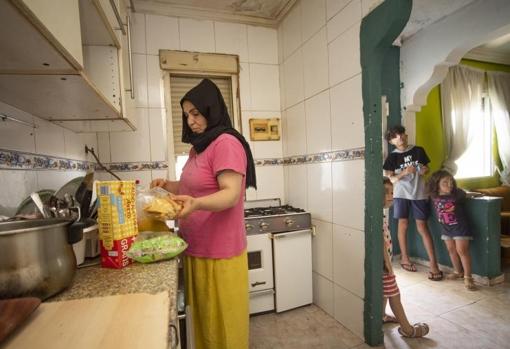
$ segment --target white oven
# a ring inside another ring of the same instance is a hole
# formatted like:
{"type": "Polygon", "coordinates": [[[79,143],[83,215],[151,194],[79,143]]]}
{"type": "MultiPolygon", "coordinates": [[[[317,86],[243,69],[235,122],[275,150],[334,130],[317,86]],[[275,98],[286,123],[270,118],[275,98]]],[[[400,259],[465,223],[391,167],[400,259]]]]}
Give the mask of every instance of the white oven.
{"type": "Polygon", "coordinates": [[[262,233],[260,234],[253,234],[247,235],[248,245],[247,250],[248,258],[249,280],[250,310],[250,314],[265,312],[274,310],[274,288],[273,277],[272,242],[270,233],[262,233]]]}

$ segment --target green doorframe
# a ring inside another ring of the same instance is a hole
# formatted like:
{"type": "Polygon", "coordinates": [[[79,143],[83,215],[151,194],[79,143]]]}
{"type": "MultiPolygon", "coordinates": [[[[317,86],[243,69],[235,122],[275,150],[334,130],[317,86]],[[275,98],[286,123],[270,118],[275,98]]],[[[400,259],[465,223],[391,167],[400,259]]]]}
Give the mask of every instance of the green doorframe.
{"type": "Polygon", "coordinates": [[[362,75],[362,86],[365,140],[365,285],[364,316],[364,335],[366,343],[372,346],[383,344],[382,319],[382,250],[382,206],[383,196],[382,173],[382,141],[381,96],[386,94],[389,105],[390,115],[389,125],[400,123],[400,77],[399,48],[391,45],[405,27],[409,19],[412,6],[412,0],[386,0],[362,20],[360,34],[360,44],[362,75]]]}

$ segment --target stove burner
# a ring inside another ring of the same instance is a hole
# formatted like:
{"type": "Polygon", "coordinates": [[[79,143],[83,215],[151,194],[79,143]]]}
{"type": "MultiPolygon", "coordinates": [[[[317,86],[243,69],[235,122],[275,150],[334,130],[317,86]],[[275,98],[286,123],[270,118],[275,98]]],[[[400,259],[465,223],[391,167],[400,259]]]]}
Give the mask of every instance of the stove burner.
{"type": "Polygon", "coordinates": [[[244,217],[261,216],[282,215],[284,214],[305,212],[305,209],[296,208],[289,205],[284,205],[282,206],[268,207],[252,208],[244,210],[244,217]]]}

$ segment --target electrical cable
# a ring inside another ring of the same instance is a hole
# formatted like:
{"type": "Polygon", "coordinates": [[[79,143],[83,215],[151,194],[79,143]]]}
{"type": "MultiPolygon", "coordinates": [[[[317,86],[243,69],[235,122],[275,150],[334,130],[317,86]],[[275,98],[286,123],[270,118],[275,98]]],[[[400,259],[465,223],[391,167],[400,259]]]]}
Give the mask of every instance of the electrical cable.
{"type": "Polygon", "coordinates": [[[85,146],[85,150],[86,154],[90,152],[102,169],[109,173],[118,180],[120,181],[122,179],[114,173],[109,169],[104,166],[100,161],[95,153],[93,148],[89,148],[86,144],[85,146]]]}

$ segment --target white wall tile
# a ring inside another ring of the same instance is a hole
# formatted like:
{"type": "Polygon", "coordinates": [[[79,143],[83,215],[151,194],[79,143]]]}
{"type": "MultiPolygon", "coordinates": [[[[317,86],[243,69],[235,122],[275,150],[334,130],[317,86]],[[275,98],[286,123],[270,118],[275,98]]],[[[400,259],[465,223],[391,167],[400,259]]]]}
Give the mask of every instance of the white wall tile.
{"type": "Polygon", "coordinates": [[[100,132],[98,133],[97,134],[97,148],[94,149],[96,154],[101,162],[103,163],[107,163],[111,162],[111,158],[110,137],[110,133],[106,132],[100,132]]]}
{"type": "Polygon", "coordinates": [[[326,0],[327,17],[328,21],[331,18],[341,10],[350,2],[353,0],[326,0]]]}
{"type": "Polygon", "coordinates": [[[284,75],[285,68],[284,64],[280,64],[279,67],[279,73],[280,93],[280,108],[282,111],[286,109],[286,92],[285,94],[286,89],[285,78],[285,73],[284,75]]]}
{"type": "Polygon", "coordinates": [[[327,37],[328,43],[332,41],[341,34],[360,21],[362,17],[361,11],[361,0],[353,0],[346,6],[341,11],[328,21],[327,28],[327,37]]]}
{"type": "Polygon", "coordinates": [[[384,2],[384,0],[362,0],[362,8],[363,18],[378,6],[384,2]]]}
{"type": "Polygon", "coordinates": [[[302,46],[304,75],[304,96],[307,98],[329,87],[328,60],[328,50],[326,40],[326,33],[325,29],[323,29],[302,46]]]}
{"type": "Polygon", "coordinates": [[[239,77],[240,83],[239,81],[240,87],[240,99],[241,109],[244,110],[251,109],[251,99],[250,76],[250,65],[247,63],[240,63],[240,72],[239,77]]]}
{"type": "Polygon", "coordinates": [[[301,11],[301,6],[298,1],[283,20],[282,24],[281,24],[283,32],[283,59],[284,61],[301,45],[302,41],[301,11]]]}
{"type": "Polygon", "coordinates": [[[179,23],[177,18],[165,16],[151,15],[147,14],[145,18],[146,20],[146,37],[147,41],[146,45],[147,49],[147,54],[158,55],[160,49],[180,50],[179,31],[179,23]]]}
{"type": "Polygon", "coordinates": [[[163,72],[160,68],[159,63],[159,56],[147,56],[147,70],[148,86],[147,84],[148,92],[148,106],[152,108],[164,108],[164,90],[162,76],[163,72]]]}
{"type": "Polygon", "coordinates": [[[58,190],[67,183],[72,180],[78,177],[82,177],[87,173],[84,171],[53,171],[50,170],[46,171],[37,171],[37,184],[38,190],[43,189],[49,189],[58,190]]]}
{"type": "Polygon", "coordinates": [[[61,157],[65,157],[64,128],[55,125],[51,123],[41,119],[35,118],[34,120],[38,127],[35,130],[35,152],[39,154],[49,155],[61,157]]]}
{"type": "MultiPolygon", "coordinates": [[[[26,125],[11,120],[7,120],[0,123],[0,148],[29,152],[35,152],[35,141],[34,130],[32,126],[26,125]]],[[[34,125],[37,118],[32,115],[5,103],[0,102],[0,112],[8,116],[16,118],[16,119],[27,123],[31,125],[34,125]]]]}
{"type": "Polygon", "coordinates": [[[288,156],[289,153],[288,148],[288,139],[289,139],[287,123],[287,112],[283,109],[281,113],[282,119],[281,117],[282,137],[282,145],[283,157],[288,156]]]}
{"type": "MultiPolygon", "coordinates": [[[[151,173],[151,179],[154,180],[158,178],[162,178],[166,179],[170,178],[168,176],[168,170],[152,170],[151,173]]],[[[151,184],[149,182],[147,186],[151,184]]]]}
{"type": "MultiPolygon", "coordinates": [[[[146,23],[145,14],[141,13],[135,13],[137,12],[131,14],[131,19],[130,17],[132,28],[132,32],[131,36],[132,44],[132,52],[134,53],[147,54],[146,41],[146,23]]],[[[127,62],[123,63],[127,65],[127,62]]]]}
{"type": "Polygon", "coordinates": [[[364,160],[357,160],[355,161],[332,162],[333,186],[333,223],[350,227],[362,231],[364,230],[364,160]]]}
{"type": "Polygon", "coordinates": [[[332,222],[332,195],[331,172],[331,163],[314,163],[307,166],[308,186],[308,194],[307,192],[308,203],[307,207],[313,218],[328,222],[332,222]]]}
{"type": "Polygon", "coordinates": [[[290,57],[285,61],[284,66],[285,90],[285,108],[288,108],[300,102],[304,99],[304,90],[303,63],[302,52],[300,48],[290,57]]]}
{"type": "Polygon", "coordinates": [[[334,285],[334,305],[335,309],[334,318],[361,338],[363,338],[363,318],[364,306],[363,299],[356,296],[339,286],[334,285]]]}
{"type": "Polygon", "coordinates": [[[208,20],[200,20],[185,18],[179,18],[179,25],[181,49],[185,51],[208,52],[215,52],[214,29],[214,25],[212,21],[208,20]]]}
{"type": "Polygon", "coordinates": [[[253,115],[251,111],[242,111],[241,115],[242,127],[242,133],[246,140],[250,146],[254,158],[257,158],[254,153],[255,151],[255,146],[254,142],[252,142],[250,138],[250,134],[249,119],[253,117],[252,115],[253,115]]]}
{"type": "Polygon", "coordinates": [[[334,317],[334,286],[333,282],[314,272],[313,275],[313,303],[315,304],[325,311],[325,312],[334,317]]]}
{"type": "Polygon", "coordinates": [[[39,188],[37,184],[36,171],[5,170],[2,169],[0,177],[0,215],[12,216],[16,213],[16,209],[23,200],[33,192],[39,190],[39,188]]]}
{"type": "Polygon", "coordinates": [[[331,151],[331,134],[330,113],[329,89],[305,101],[306,125],[306,132],[307,154],[310,154],[322,152],[331,151]]]}
{"type": "Polygon", "coordinates": [[[338,150],[365,146],[364,135],[363,105],[361,83],[361,73],[352,78],[341,83],[330,89],[331,113],[332,150],[338,150]]]}
{"type": "Polygon", "coordinates": [[[136,131],[132,132],[114,132],[110,133],[111,157],[111,162],[125,162],[150,161],[150,147],[149,136],[150,138],[149,127],[148,109],[144,108],[136,108],[136,116],[138,119],[138,127],[136,131]]]}
{"type": "Polygon", "coordinates": [[[152,175],[150,170],[144,170],[142,171],[136,171],[120,172],[116,172],[116,173],[121,179],[122,180],[139,180],[142,185],[147,187],[149,186],[151,181],[152,181],[152,175]]]}
{"type": "Polygon", "coordinates": [[[365,255],[364,236],[364,232],[333,224],[333,282],[338,285],[361,298],[364,298],[364,261],[365,255]]]}
{"type": "Polygon", "coordinates": [[[96,133],[80,133],[78,134],[68,130],[64,130],[65,157],[67,158],[77,160],[84,160],[95,161],[90,153],[88,156],[85,152],[85,145],[86,145],[95,149],[97,148],[97,138],[96,133]]]}
{"type": "Polygon", "coordinates": [[[245,197],[245,201],[257,200],[257,192],[253,187],[252,189],[251,187],[246,189],[245,197]]]}
{"type": "Polygon", "coordinates": [[[331,87],[361,72],[360,59],[359,32],[360,26],[358,23],[342,34],[329,44],[329,81],[331,87]]]}
{"type": "Polygon", "coordinates": [[[310,37],[314,35],[321,27],[325,25],[326,21],[326,4],[325,0],[307,0],[301,2],[302,22],[302,30],[303,42],[307,41],[310,37]]]}
{"type": "Polygon", "coordinates": [[[149,116],[150,138],[149,136],[150,145],[151,161],[163,161],[167,160],[167,139],[166,118],[166,114],[165,109],[149,109],[149,116]]]}
{"type": "Polygon", "coordinates": [[[248,26],[248,39],[249,63],[255,63],[278,64],[278,55],[277,32],[275,29],[262,27],[248,26]]]}
{"type": "Polygon", "coordinates": [[[277,65],[257,64],[250,64],[250,79],[251,101],[251,109],[261,111],[270,111],[279,110],[280,104],[279,71],[277,65]]]}
{"type": "Polygon", "coordinates": [[[257,185],[257,189],[256,196],[257,200],[263,199],[276,198],[280,198],[285,203],[283,166],[256,166],[257,185]]]}
{"type": "Polygon", "coordinates": [[[133,54],[133,77],[135,89],[135,105],[138,107],[147,107],[148,105],[147,86],[148,88],[147,77],[147,56],[142,54],[133,54]]]}
{"type": "Polygon", "coordinates": [[[277,29],[277,34],[278,54],[278,63],[281,64],[282,64],[284,60],[283,49],[283,39],[284,35],[283,26],[281,25],[279,25],[277,29]]]}
{"type": "Polygon", "coordinates": [[[238,55],[241,62],[248,62],[247,26],[243,24],[219,22],[214,22],[215,40],[216,47],[215,48],[215,52],[219,53],[234,54],[238,55]]]}
{"type": "Polygon", "coordinates": [[[291,166],[286,166],[287,174],[286,183],[285,181],[287,197],[286,196],[288,204],[298,208],[308,210],[308,201],[307,197],[308,193],[307,186],[308,180],[307,169],[307,165],[293,165],[291,166]]]}
{"type": "Polygon", "coordinates": [[[286,149],[287,153],[286,156],[298,155],[302,155],[306,153],[306,129],[305,112],[304,103],[300,103],[288,109],[285,114],[286,122],[285,126],[286,128],[285,135],[286,149]]]}
{"type": "Polygon", "coordinates": [[[333,224],[329,222],[324,222],[313,218],[312,222],[316,227],[316,234],[312,240],[312,259],[313,271],[333,281],[333,224]]]}

